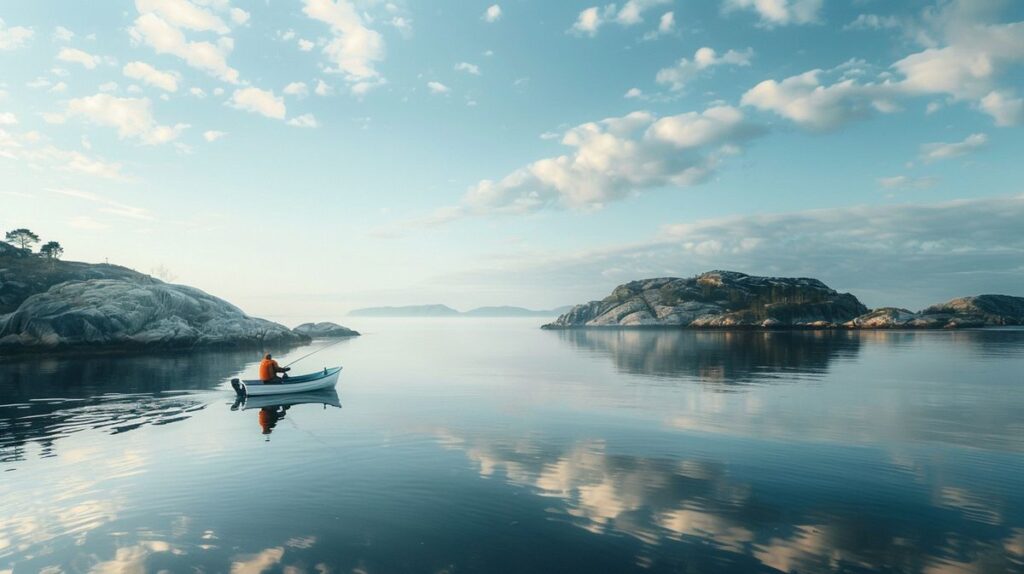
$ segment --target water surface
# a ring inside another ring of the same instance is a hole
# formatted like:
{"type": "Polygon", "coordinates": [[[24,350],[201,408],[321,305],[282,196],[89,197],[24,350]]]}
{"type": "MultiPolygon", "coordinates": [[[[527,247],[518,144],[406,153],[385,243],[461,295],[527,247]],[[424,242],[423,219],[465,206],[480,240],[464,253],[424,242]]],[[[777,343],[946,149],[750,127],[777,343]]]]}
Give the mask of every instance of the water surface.
{"type": "MultiPolygon", "coordinates": [[[[567,572],[1020,572],[1024,566],[1024,330],[941,332],[834,332],[540,331],[535,320],[371,320],[351,325],[367,334],[326,349],[296,365],[295,372],[345,365],[336,396],[262,411],[234,401],[229,378],[255,374],[256,352],[0,361],[0,571],[27,572],[567,572]]],[[[283,364],[325,344],[281,352],[283,364]]]]}

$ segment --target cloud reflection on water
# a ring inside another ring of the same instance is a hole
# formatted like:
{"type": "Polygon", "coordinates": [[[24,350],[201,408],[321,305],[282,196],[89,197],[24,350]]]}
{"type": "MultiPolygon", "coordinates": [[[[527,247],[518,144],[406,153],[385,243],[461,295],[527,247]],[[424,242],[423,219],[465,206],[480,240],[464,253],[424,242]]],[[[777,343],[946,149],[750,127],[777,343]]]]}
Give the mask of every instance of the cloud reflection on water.
{"type": "Polygon", "coordinates": [[[539,496],[559,500],[553,519],[566,521],[596,535],[629,535],[644,544],[636,563],[653,565],[672,552],[672,544],[694,545],[725,555],[718,559],[724,570],[744,570],[740,565],[751,559],[761,566],[788,572],[894,569],[909,572],[975,572],[1008,571],[1023,564],[1024,524],[1006,524],[1002,504],[1020,505],[1020,500],[1001,502],[978,492],[945,471],[945,461],[923,458],[917,463],[928,470],[922,476],[893,475],[886,478],[853,478],[845,485],[818,486],[819,477],[809,477],[808,484],[787,476],[788,485],[779,484],[778,469],[765,469],[760,476],[748,477],[721,461],[636,456],[613,452],[604,441],[584,440],[558,449],[534,436],[533,442],[462,438],[448,431],[438,431],[438,442],[447,448],[462,450],[484,480],[500,480],[539,496]],[[864,507],[851,503],[845,490],[900,489],[906,480],[927,482],[924,490],[936,493],[931,499],[912,497],[888,505],[864,507]],[[939,515],[935,522],[907,522],[905,516],[939,515]]]}

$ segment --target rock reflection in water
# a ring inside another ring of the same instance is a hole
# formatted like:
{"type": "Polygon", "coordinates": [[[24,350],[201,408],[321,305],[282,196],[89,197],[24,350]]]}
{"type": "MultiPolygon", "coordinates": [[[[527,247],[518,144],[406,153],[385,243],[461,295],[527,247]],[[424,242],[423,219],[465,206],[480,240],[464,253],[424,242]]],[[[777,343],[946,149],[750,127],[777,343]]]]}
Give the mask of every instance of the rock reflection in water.
{"type": "Polygon", "coordinates": [[[183,391],[200,391],[212,389],[258,357],[253,352],[212,352],[187,355],[177,354],[151,356],[30,358],[0,364],[0,463],[25,459],[25,444],[35,441],[40,445],[40,456],[54,456],[55,441],[70,434],[89,429],[103,429],[112,434],[129,431],[147,424],[165,424],[186,419],[195,411],[205,407],[204,401],[183,391]]]}
{"type": "Polygon", "coordinates": [[[860,349],[861,341],[857,334],[844,331],[705,331],[666,329],[622,330],[581,329],[554,331],[560,339],[575,347],[610,356],[619,370],[631,374],[677,378],[695,378],[702,382],[728,385],[820,374],[826,371],[832,361],[843,358],[855,358],[860,349]]]}

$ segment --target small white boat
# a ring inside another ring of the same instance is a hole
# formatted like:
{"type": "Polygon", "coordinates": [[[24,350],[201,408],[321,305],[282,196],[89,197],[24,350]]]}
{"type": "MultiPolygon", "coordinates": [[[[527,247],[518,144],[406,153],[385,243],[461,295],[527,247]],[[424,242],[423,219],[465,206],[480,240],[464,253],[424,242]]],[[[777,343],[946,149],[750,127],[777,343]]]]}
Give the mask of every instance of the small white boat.
{"type": "Polygon", "coordinates": [[[264,395],[278,395],[312,391],[336,387],[342,366],[331,368],[325,367],[323,371],[310,374],[285,378],[277,382],[268,383],[257,380],[246,380],[232,379],[231,383],[236,392],[241,395],[251,396],[264,395]]]}

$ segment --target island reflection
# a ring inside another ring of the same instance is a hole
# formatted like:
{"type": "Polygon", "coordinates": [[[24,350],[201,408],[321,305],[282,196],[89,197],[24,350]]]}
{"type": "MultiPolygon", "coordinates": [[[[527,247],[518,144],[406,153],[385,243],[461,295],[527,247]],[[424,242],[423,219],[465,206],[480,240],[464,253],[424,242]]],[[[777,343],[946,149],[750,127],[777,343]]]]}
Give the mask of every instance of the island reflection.
{"type": "Polygon", "coordinates": [[[187,419],[196,411],[205,408],[207,402],[194,395],[198,392],[211,390],[249,363],[257,359],[259,354],[248,351],[158,355],[33,358],[0,363],[3,384],[0,390],[0,463],[24,460],[26,443],[38,442],[41,456],[55,456],[55,440],[84,430],[100,429],[112,434],[125,432],[150,424],[166,424],[187,419]]]}
{"type": "Polygon", "coordinates": [[[619,371],[630,374],[669,378],[689,378],[712,384],[735,385],[822,374],[834,360],[857,358],[862,342],[858,334],[845,331],[709,331],[670,329],[578,329],[556,331],[560,340],[576,348],[611,357],[619,371]]]}

